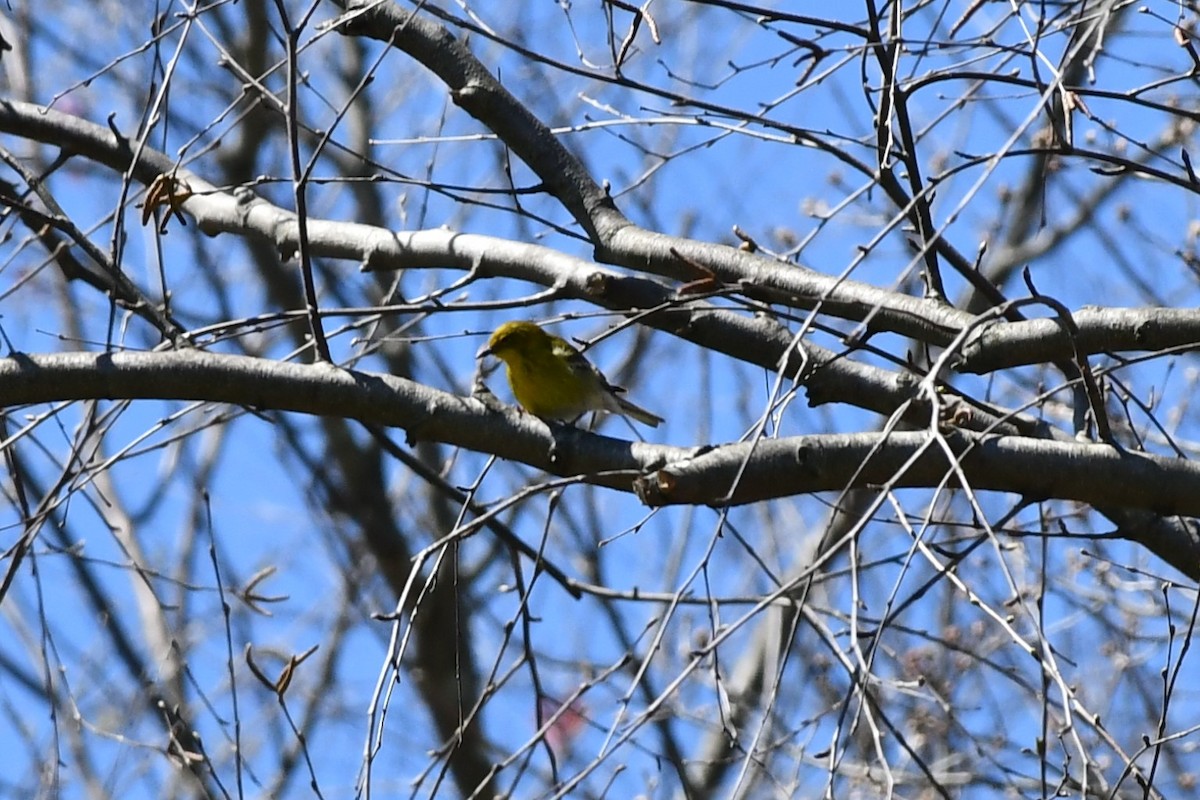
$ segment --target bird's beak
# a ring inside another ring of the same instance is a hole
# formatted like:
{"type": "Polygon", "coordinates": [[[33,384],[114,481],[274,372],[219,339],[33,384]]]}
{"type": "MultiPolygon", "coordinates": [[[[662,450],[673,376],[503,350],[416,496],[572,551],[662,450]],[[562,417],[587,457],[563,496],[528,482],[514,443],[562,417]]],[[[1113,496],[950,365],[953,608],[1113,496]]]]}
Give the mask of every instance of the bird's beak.
{"type": "Polygon", "coordinates": [[[482,359],[489,356],[493,355],[491,348],[485,343],[477,352],[475,356],[476,360],[482,359]]]}

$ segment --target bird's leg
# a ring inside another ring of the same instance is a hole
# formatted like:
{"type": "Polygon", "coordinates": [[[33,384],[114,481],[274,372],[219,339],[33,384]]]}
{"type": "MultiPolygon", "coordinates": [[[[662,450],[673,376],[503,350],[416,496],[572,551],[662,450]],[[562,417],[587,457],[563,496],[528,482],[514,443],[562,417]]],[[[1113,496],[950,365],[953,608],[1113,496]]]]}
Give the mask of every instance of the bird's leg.
{"type": "Polygon", "coordinates": [[[564,430],[572,425],[569,423],[563,423],[556,420],[543,420],[548,424],[551,434],[551,443],[547,454],[550,464],[555,464],[557,460],[557,454],[558,436],[559,432],[564,430]]]}

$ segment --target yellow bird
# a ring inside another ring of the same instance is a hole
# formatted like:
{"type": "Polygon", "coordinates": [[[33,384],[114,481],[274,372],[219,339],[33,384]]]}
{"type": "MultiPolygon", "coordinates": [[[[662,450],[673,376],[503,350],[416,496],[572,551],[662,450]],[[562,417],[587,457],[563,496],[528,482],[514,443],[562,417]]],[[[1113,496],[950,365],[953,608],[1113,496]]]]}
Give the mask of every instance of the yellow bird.
{"type": "Polygon", "coordinates": [[[664,419],[619,396],[625,390],[613,385],[574,347],[564,339],[551,335],[535,324],[523,321],[513,321],[501,325],[493,334],[479,356],[493,355],[505,362],[508,380],[515,398],[522,407],[539,418],[569,422],[590,411],[604,411],[629,417],[656,428],[664,419]]]}

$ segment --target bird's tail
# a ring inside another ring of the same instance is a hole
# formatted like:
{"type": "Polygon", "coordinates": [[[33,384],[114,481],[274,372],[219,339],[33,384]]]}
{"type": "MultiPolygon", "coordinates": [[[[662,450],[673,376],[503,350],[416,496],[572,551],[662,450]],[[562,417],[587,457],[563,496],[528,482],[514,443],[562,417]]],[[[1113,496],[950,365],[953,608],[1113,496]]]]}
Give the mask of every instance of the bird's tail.
{"type": "Polygon", "coordinates": [[[620,410],[616,412],[630,417],[651,427],[656,427],[665,421],[664,419],[622,397],[613,395],[620,410]]]}

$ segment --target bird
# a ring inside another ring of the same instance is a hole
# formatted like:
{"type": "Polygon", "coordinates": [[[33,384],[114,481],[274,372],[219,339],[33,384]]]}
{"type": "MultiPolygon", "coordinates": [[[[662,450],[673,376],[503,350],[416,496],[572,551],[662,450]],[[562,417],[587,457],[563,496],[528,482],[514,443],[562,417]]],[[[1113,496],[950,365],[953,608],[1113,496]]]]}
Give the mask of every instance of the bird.
{"type": "Polygon", "coordinates": [[[588,411],[602,411],[630,417],[648,426],[657,427],[664,419],[622,397],[624,389],[613,385],[573,346],[564,339],[548,333],[536,324],[526,321],[511,321],[503,324],[493,332],[486,346],[479,352],[478,357],[493,355],[505,363],[508,381],[515,397],[522,408],[539,418],[571,423],[588,411]]]}

